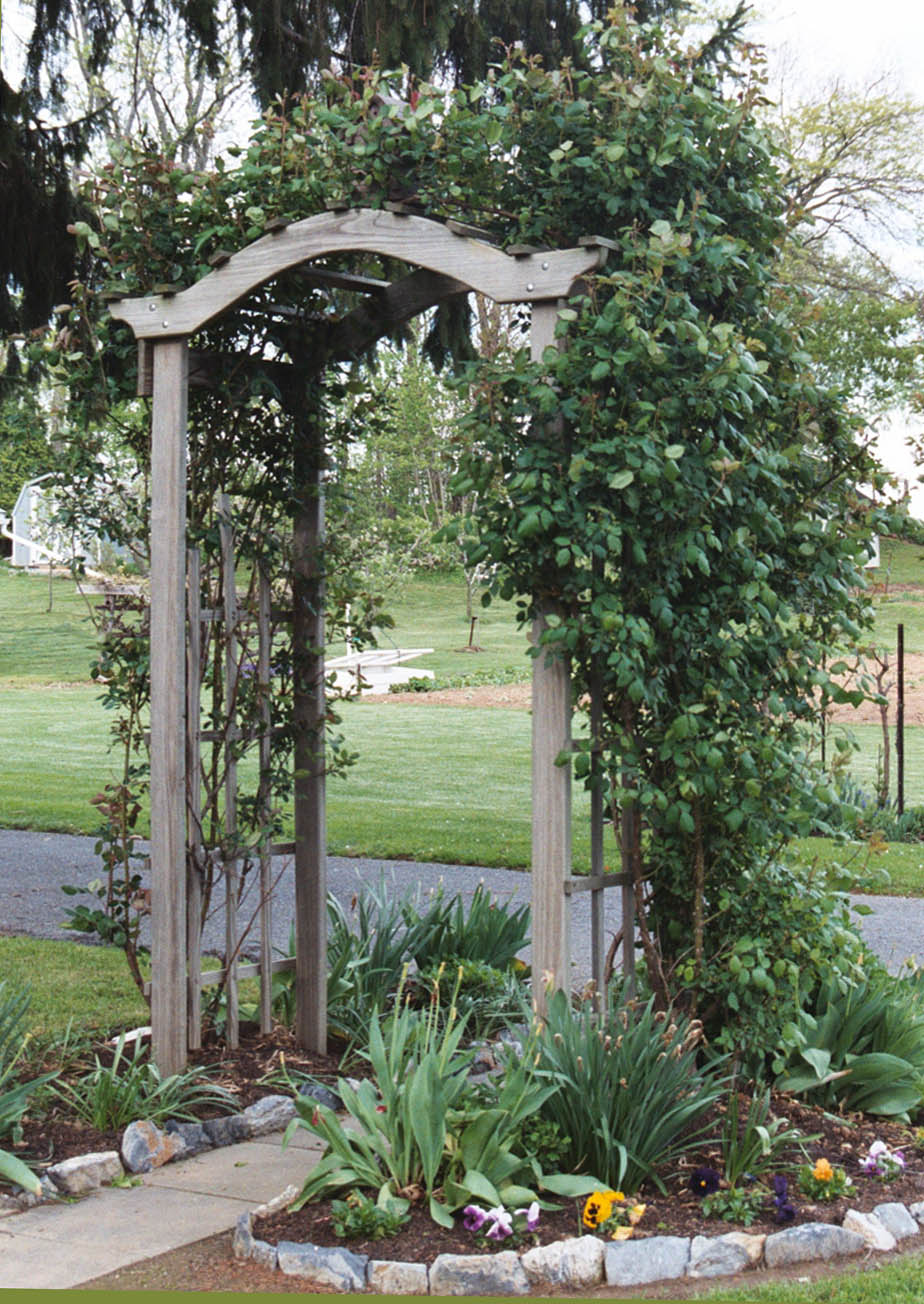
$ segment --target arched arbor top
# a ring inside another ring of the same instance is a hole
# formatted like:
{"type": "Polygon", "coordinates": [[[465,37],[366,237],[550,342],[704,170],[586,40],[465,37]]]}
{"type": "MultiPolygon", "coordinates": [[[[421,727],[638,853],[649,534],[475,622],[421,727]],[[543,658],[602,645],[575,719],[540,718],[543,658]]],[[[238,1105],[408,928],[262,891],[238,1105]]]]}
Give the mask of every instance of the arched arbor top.
{"type": "Polygon", "coordinates": [[[190,336],[212,322],[268,281],[291,268],[344,251],[373,253],[434,272],[456,291],[475,290],[500,303],[545,301],[568,297],[579,278],[601,267],[606,257],[606,241],[588,237],[581,247],[563,250],[511,254],[451,226],[428,218],[383,210],[357,209],[338,212],[327,212],[289,224],[283,224],[232,256],[194,285],[180,292],[119,300],[110,305],[111,316],[130,325],[139,341],[190,336]]]}

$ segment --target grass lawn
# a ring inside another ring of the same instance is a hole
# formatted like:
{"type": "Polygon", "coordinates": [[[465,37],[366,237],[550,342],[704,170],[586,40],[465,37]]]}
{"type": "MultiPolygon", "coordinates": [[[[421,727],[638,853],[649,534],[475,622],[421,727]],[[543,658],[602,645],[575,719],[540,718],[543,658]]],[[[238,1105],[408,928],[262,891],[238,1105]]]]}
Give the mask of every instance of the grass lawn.
{"type": "MultiPolygon", "coordinates": [[[[474,613],[478,616],[473,643],[482,649],[478,654],[464,651],[469,642],[470,623],[466,616],[465,586],[461,576],[423,575],[402,583],[386,595],[385,607],[395,620],[395,628],[379,631],[378,640],[380,648],[430,647],[434,652],[408,663],[411,667],[431,669],[439,678],[491,673],[512,669],[526,679],[531,675],[526,632],[517,627],[515,604],[496,601],[484,609],[476,595],[474,613]]],[[[331,646],[330,655],[342,655],[346,648],[342,644],[331,646]]]]}
{"type": "Polygon", "coordinates": [[[18,989],[25,977],[32,992],[28,1024],[34,1034],[43,1038],[63,1036],[72,1019],[75,1028],[83,1030],[138,1026],[149,1021],[147,1007],[131,980],[125,958],[119,949],[66,941],[39,940],[26,937],[0,937],[0,982],[7,980],[18,989]]]}
{"type": "MultiPolygon", "coordinates": [[[[361,756],[346,778],[330,781],[328,805],[329,846],[332,853],[523,867],[530,859],[530,718],[525,712],[429,706],[422,703],[388,705],[365,702],[343,707],[343,730],[349,747],[361,756]]],[[[55,581],[52,611],[48,613],[48,580],[16,573],[0,564],[0,694],[0,747],[7,763],[0,767],[0,826],[93,834],[99,820],[89,801],[111,775],[116,758],[109,755],[109,719],[87,677],[95,640],[83,600],[69,580],[55,581]]],[[[511,604],[495,604],[482,614],[475,640],[488,651],[478,655],[457,651],[469,641],[462,579],[430,575],[405,584],[390,603],[398,626],[381,641],[437,649],[418,663],[446,676],[502,671],[511,666],[529,670],[523,633],[517,630],[511,604]]],[[[891,874],[890,891],[901,894],[924,892],[924,846],[894,845],[875,860],[891,874]]],[[[877,725],[860,725],[851,730],[861,748],[851,761],[851,772],[868,791],[875,787],[881,735],[877,725]]],[[[906,803],[924,805],[924,727],[906,730],[906,803]]],[[[924,568],[919,547],[886,541],[883,556],[894,582],[908,582],[924,568]]],[[[575,784],[575,866],[588,866],[587,797],[575,784]]],[[[797,853],[826,862],[858,853],[814,839],[798,844],[797,853]]],[[[905,630],[908,648],[924,647],[924,606],[903,593],[897,606],[920,614],[920,625],[905,630]]],[[[615,864],[616,848],[607,846],[607,863],[615,864]]]]}
{"type": "MultiPolygon", "coordinates": [[[[821,1278],[811,1283],[800,1281],[757,1284],[738,1289],[714,1289],[695,1298],[708,1300],[762,1304],[919,1304],[924,1296],[922,1289],[922,1274],[924,1270],[924,1255],[916,1254],[878,1256],[870,1266],[865,1261],[852,1270],[821,1278]]],[[[807,1270],[817,1265],[806,1265],[807,1270]]]]}
{"type": "Polygon", "coordinates": [[[51,608],[49,612],[49,585],[47,577],[26,574],[0,563],[0,686],[12,681],[22,685],[90,681],[90,667],[96,650],[96,634],[89,616],[87,602],[70,578],[56,578],[51,585],[51,608]]]}

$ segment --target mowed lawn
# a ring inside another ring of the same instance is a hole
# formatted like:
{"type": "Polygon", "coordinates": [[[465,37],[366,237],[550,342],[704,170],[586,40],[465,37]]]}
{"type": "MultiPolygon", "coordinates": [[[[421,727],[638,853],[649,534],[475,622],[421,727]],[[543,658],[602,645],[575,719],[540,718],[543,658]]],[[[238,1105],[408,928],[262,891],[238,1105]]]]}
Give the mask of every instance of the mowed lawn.
{"type": "MultiPolygon", "coordinates": [[[[328,804],[329,846],[331,853],[518,867],[527,867],[530,857],[530,717],[526,711],[431,705],[422,697],[405,704],[365,702],[344,705],[342,729],[348,749],[360,755],[346,776],[330,779],[328,804]]],[[[83,833],[96,833],[99,817],[89,801],[116,772],[118,757],[109,752],[110,715],[99,702],[100,689],[88,680],[96,640],[83,599],[68,580],[56,580],[49,612],[47,578],[15,574],[0,565],[0,826],[83,833]]],[[[491,606],[475,637],[489,651],[475,655],[458,651],[467,641],[462,579],[430,577],[406,585],[392,602],[398,625],[382,642],[436,649],[426,660],[440,675],[489,674],[517,665],[528,676],[524,637],[508,604],[491,606]]],[[[887,869],[893,893],[924,892],[924,845],[893,846],[869,860],[863,848],[833,846],[820,839],[804,839],[794,849],[802,857],[887,869]]],[[[870,792],[875,787],[881,738],[877,725],[858,725],[851,731],[861,747],[851,761],[851,774],[870,792]]],[[[924,727],[906,730],[905,804],[924,804],[924,727]]],[[[575,868],[588,868],[588,798],[581,785],[574,784],[575,868]]],[[[918,550],[905,546],[891,560],[902,576],[916,573],[918,550]]],[[[614,868],[619,854],[612,840],[606,848],[607,863],[614,868]]],[[[902,593],[902,606],[916,605],[907,593],[902,593]]]]}

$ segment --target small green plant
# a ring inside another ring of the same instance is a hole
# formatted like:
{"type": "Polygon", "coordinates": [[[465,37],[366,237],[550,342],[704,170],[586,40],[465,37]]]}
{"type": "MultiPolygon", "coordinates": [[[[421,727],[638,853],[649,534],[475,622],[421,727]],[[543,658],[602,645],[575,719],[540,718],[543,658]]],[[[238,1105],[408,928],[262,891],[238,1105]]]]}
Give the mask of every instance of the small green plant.
{"type": "Polygon", "coordinates": [[[832,1201],[846,1195],[852,1194],[854,1188],[853,1183],[842,1167],[833,1167],[827,1159],[822,1157],[817,1160],[814,1166],[807,1164],[800,1167],[798,1174],[799,1189],[812,1200],[823,1201],[832,1201]]]}
{"type": "Polygon", "coordinates": [[[924,1089],[924,1003],[920,973],[898,979],[876,969],[869,974],[830,977],[820,988],[811,1013],[806,1010],[784,1027],[781,1044],[774,1065],[777,1089],[806,1095],[810,1101],[828,1109],[843,1108],[905,1119],[920,1104],[924,1089]]]}
{"type": "Polygon", "coordinates": [[[146,1119],[156,1123],[171,1117],[194,1122],[202,1108],[218,1108],[232,1113],[236,1106],[234,1096],[223,1088],[205,1081],[205,1071],[194,1067],[183,1073],[164,1077],[149,1059],[140,1039],[136,1040],[131,1057],[125,1053],[125,1033],[118,1040],[110,1064],[103,1064],[98,1055],[94,1056],[94,1067],[73,1084],[59,1083],[54,1090],[76,1115],[99,1130],[119,1128],[139,1119],[146,1119]]]}
{"type": "Polygon", "coordinates": [[[780,1155],[795,1143],[805,1144],[818,1136],[805,1137],[785,1119],[773,1116],[771,1109],[771,1096],[769,1087],[762,1093],[755,1090],[750,1099],[747,1112],[742,1123],[740,1113],[740,1094],[734,1086],[729,1095],[720,1139],[725,1180],[730,1188],[737,1188],[746,1178],[759,1179],[772,1169],[780,1169],[780,1155]]]}
{"type": "Polygon", "coordinates": [[[342,1239],[380,1239],[393,1235],[409,1221],[409,1216],[394,1200],[382,1205],[376,1204],[360,1190],[353,1190],[342,1200],[333,1200],[331,1204],[331,1220],[335,1235],[342,1239]]]}
{"type": "Polygon", "coordinates": [[[571,1145],[571,1138],[563,1135],[559,1124],[538,1115],[530,1115],[522,1121],[516,1140],[515,1148],[527,1158],[535,1157],[544,1169],[556,1169],[560,1167],[571,1145]]]}
{"type": "MultiPolygon", "coordinates": [[[[28,1039],[25,1029],[31,994],[26,986],[15,990],[4,981],[0,985],[0,1087],[6,1087],[0,1094],[0,1137],[17,1136],[20,1122],[30,1097],[40,1086],[51,1081],[56,1076],[50,1073],[23,1083],[11,1083],[13,1073],[24,1052],[28,1039]]],[[[40,1195],[41,1187],[38,1178],[19,1158],[4,1149],[0,1149],[0,1177],[17,1184],[36,1195],[40,1195]]]]}
{"type": "Polygon", "coordinates": [[[755,1184],[749,1187],[732,1187],[720,1189],[705,1197],[702,1204],[702,1211],[706,1218],[717,1218],[749,1227],[761,1214],[767,1197],[767,1192],[763,1186],[755,1184]]]}

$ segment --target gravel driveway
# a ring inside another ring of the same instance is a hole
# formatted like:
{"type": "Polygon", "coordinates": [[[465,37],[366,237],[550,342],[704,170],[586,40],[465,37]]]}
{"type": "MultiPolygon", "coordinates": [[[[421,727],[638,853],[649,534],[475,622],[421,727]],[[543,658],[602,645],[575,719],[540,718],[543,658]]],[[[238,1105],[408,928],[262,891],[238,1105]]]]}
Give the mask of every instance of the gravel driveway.
{"type": "MultiPolygon", "coordinates": [[[[66,907],[90,898],[69,897],[60,891],[62,884],[84,885],[101,873],[91,837],[0,829],[0,931],[49,938],[79,939],[81,935],[62,929],[66,907]]],[[[346,907],[362,883],[376,884],[383,875],[396,893],[419,888],[425,892],[442,882],[449,896],[458,892],[470,897],[480,882],[501,898],[529,902],[530,881],[526,873],[510,870],[396,861],[328,858],[328,887],[346,907]]],[[[924,899],[858,895],[853,900],[870,906],[873,913],[857,920],[869,945],[895,972],[909,959],[924,958],[924,899]]],[[[590,976],[590,893],[582,893],[572,898],[571,941],[576,980],[583,982],[590,976]]],[[[285,949],[294,912],[294,875],[291,863],[279,859],[273,868],[281,872],[273,913],[274,946],[285,949]]],[[[206,928],[205,947],[220,952],[223,944],[223,914],[219,906],[206,928]]],[[[607,893],[607,936],[620,927],[618,891],[607,893]]],[[[242,921],[250,916],[245,904],[242,921]]]]}

